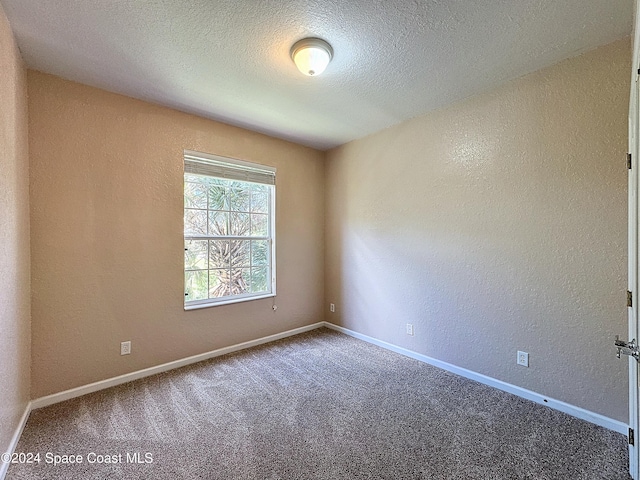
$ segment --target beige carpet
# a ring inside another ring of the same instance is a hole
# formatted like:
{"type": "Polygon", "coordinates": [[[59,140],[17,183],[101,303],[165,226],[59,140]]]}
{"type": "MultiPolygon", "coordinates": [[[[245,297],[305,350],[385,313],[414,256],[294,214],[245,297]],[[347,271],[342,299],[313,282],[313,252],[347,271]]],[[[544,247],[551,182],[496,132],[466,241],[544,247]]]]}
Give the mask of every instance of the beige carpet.
{"type": "Polygon", "coordinates": [[[40,463],[10,466],[7,479],[446,479],[628,479],[626,438],[622,435],[335,332],[321,329],[67,401],[32,413],[16,451],[40,453],[40,463]],[[82,464],[53,465],[54,455],[81,455],[82,464]]]}

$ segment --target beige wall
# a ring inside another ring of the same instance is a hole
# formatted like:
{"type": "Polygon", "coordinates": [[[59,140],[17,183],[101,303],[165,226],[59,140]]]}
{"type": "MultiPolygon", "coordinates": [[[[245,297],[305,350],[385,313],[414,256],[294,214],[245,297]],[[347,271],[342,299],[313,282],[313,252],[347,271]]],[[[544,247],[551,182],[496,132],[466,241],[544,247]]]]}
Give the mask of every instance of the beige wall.
{"type": "Polygon", "coordinates": [[[38,397],[159,364],[298,327],[322,320],[323,279],[324,179],[323,153],[301,146],[35,72],[28,71],[30,129],[33,320],[32,398],[38,397]],[[185,312],[183,308],[183,148],[248,160],[276,167],[277,311],[272,310],[273,298],[185,312]],[[132,340],[132,355],[119,356],[120,341],[132,340]]]}
{"type": "Polygon", "coordinates": [[[626,337],[627,179],[625,164],[630,66],[630,40],[625,39],[511,82],[495,90],[330,151],[326,171],[326,301],[338,304],[336,314],[327,313],[326,320],[392,343],[625,422],[627,418],[627,361],[616,360],[612,344],[615,333],[626,337]],[[516,366],[516,350],[530,353],[530,368],[516,366]],[[415,337],[405,334],[405,323],[414,323],[415,337]]]}
{"type": "Polygon", "coordinates": [[[4,12],[0,5],[0,336],[2,343],[0,350],[0,452],[5,452],[29,401],[30,355],[30,293],[29,218],[29,191],[26,71],[4,12]]]}

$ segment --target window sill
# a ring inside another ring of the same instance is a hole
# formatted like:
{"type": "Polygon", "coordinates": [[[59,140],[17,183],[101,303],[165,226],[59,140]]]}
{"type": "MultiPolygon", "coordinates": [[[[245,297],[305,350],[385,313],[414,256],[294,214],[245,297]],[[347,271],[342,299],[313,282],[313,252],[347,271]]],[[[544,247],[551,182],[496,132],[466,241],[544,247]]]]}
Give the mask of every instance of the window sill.
{"type": "Polygon", "coordinates": [[[268,298],[276,296],[275,292],[262,295],[238,298],[230,298],[226,300],[196,304],[184,305],[184,310],[187,311],[200,309],[233,304],[240,303],[268,298]]]}

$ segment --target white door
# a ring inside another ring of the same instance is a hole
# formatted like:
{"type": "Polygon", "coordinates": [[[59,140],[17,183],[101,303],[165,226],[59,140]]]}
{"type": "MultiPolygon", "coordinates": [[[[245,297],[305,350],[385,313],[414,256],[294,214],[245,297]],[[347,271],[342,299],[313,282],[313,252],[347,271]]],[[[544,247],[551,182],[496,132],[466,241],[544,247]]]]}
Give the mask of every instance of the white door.
{"type": "MultiPolygon", "coordinates": [[[[628,311],[628,339],[640,340],[640,333],[638,329],[638,305],[640,301],[640,293],[638,289],[639,256],[638,247],[640,243],[638,224],[638,200],[640,161],[639,134],[640,117],[638,71],[640,67],[640,14],[636,4],[634,28],[634,41],[629,116],[629,141],[630,163],[628,191],[628,212],[629,216],[628,227],[628,288],[631,296],[628,311]]],[[[640,441],[639,437],[638,371],[638,361],[632,356],[628,356],[629,366],[629,446],[630,472],[633,480],[640,480],[640,441]]]]}

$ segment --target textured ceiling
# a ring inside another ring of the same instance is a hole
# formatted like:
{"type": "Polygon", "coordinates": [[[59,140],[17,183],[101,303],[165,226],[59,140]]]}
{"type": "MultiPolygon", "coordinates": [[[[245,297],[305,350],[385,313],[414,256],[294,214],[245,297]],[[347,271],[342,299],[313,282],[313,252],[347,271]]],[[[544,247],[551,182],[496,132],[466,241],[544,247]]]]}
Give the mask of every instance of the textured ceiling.
{"type": "Polygon", "coordinates": [[[632,33],[633,0],[250,0],[0,0],[13,28],[22,53],[29,67],[76,81],[222,121],[321,149],[333,147],[495,86],[503,82],[632,33]],[[288,55],[292,43],[309,35],[324,38],[334,47],[334,59],[321,77],[307,77],[300,74],[288,55]]]}

